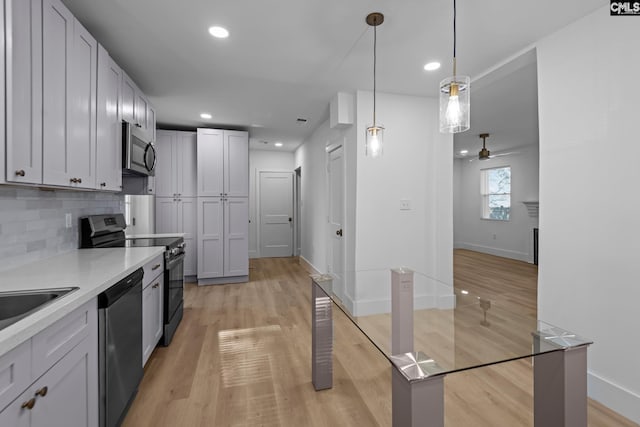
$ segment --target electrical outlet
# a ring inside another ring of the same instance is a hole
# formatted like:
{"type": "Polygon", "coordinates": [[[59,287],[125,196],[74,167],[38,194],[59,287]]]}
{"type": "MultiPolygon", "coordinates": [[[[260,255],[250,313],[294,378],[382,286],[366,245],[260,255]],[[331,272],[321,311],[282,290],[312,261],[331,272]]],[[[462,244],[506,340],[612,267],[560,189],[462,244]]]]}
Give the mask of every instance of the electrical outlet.
{"type": "Polygon", "coordinates": [[[411,201],[407,199],[401,199],[400,202],[400,210],[411,210],[411,201]]]}
{"type": "Polygon", "coordinates": [[[495,240],[496,240],[497,237],[496,234],[493,234],[492,236],[494,241],[495,240]]]}
{"type": "Polygon", "coordinates": [[[72,228],[72,214],[70,213],[66,213],[65,216],[65,226],[67,229],[72,228]]]}

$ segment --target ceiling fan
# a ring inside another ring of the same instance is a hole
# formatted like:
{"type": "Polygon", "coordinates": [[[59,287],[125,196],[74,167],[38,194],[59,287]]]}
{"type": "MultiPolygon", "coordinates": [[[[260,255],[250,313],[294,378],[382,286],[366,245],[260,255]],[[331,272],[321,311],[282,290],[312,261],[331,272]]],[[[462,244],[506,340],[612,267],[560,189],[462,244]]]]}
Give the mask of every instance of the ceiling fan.
{"type": "MultiPolygon", "coordinates": [[[[491,155],[489,150],[486,147],[486,139],[491,135],[488,133],[482,133],[478,135],[483,141],[483,145],[481,149],[478,154],[478,160],[485,160],[492,159],[498,157],[505,156],[513,154],[517,154],[517,152],[508,152],[491,155]]],[[[470,162],[477,159],[470,159],[470,162]]]]}

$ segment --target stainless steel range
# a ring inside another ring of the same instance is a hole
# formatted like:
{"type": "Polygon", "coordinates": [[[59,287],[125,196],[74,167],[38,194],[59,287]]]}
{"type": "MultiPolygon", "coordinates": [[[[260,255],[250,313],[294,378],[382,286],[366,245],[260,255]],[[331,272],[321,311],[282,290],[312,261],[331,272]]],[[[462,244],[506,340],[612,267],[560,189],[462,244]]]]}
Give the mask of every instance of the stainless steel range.
{"type": "Polygon", "coordinates": [[[185,243],[183,237],[126,238],[124,231],[126,227],[125,219],[123,214],[110,214],[106,215],[94,215],[80,218],[80,248],[140,247],[159,246],[165,247],[164,300],[164,311],[163,315],[164,333],[161,341],[164,346],[169,345],[178,326],[183,316],[184,263],[185,251],[185,243]]]}

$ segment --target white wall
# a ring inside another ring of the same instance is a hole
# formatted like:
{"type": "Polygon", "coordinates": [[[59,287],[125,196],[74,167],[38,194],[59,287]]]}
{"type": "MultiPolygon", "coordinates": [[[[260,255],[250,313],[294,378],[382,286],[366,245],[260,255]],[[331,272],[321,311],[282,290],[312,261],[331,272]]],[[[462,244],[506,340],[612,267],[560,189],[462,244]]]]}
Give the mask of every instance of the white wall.
{"type": "MultiPolygon", "coordinates": [[[[371,123],[373,93],[358,91],[356,98],[358,123],[363,131],[358,133],[358,146],[356,236],[356,271],[385,270],[404,265],[432,279],[434,287],[437,281],[452,286],[452,198],[453,136],[438,133],[438,99],[380,93],[377,97],[377,118],[385,128],[383,158],[372,159],[365,156],[365,127],[371,123]],[[402,199],[410,201],[411,210],[399,210],[402,199]]],[[[375,286],[368,280],[363,280],[356,293],[355,310],[358,315],[386,311],[390,308],[388,282],[375,286]]]]}
{"type": "Polygon", "coordinates": [[[355,314],[360,315],[388,310],[389,305],[389,267],[408,266],[429,277],[423,281],[439,281],[450,287],[452,283],[452,136],[440,134],[437,127],[438,113],[437,99],[387,94],[378,94],[377,104],[379,121],[386,127],[384,153],[381,159],[365,158],[365,128],[371,122],[372,96],[371,92],[356,92],[356,124],[344,130],[330,129],[328,122],[322,124],[306,142],[297,150],[295,166],[302,166],[302,213],[303,221],[302,256],[320,271],[325,273],[327,264],[326,229],[327,220],[326,201],[326,145],[339,140],[345,145],[346,215],[344,229],[346,257],[345,305],[355,314]],[[409,211],[400,211],[400,199],[409,199],[413,208],[409,211]],[[370,270],[385,271],[382,282],[376,283],[371,277],[379,277],[370,270]]]}
{"type": "Polygon", "coordinates": [[[534,144],[513,149],[514,154],[481,161],[460,158],[455,160],[454,174],[456,183],[454,187],[454,196],[457,201],[454,226],[454,247],[468,249],[533,263],[533,228],[538,226],[538,219],[530,217],[523,201],[538,201],[539,163],[538,147],[534,144]],[[511,212],[509,221],[486,220],[481,218],[480,171],[483,169],[510,166],[512,178],[511,212]]]}
{"type": "Polygon", "coordinates": [[[637,306],[640,299],[640,232],[637,226],[640,215],[640,166],[639,111],[640,86],[636,81],[640,73],[640,56],[635,42],[640,40],[640,21],[632,17],[609,17],[608,8],[603,8],[539,42],[538,53],[540,144],[540,231],[539,314],[541,318],[595,340],[589,351],[589,395],[635,421],[640,423],[640,372],[638,368],[640,311],[637,306]]]}
{"type": "Polygon", "coordinates": [[[286,172],[293,172],[294,168],[294,153],[269,150],[249,150],[249,157],[250,182],[249,195],[249,257],[254,258],[259,256],[258,224],[259,220],[258,215],[259,207],[258,205],[259,201],[257,191],[259,187],[258,181],[260,171],[286,172]]]}
{"type": "MultiPolygon", "coordinates": [[[[327,260],[328,250],[326,245],[327,206],[326,146],[340,140],[344,146],[345,159],[348,163],[350,154],[355,150],[354,126],[344,129],[330,129],[328,119],[316,129],[310,138],[303,143],[295,152],[294,168],[301,167],[301,211],[302,233],[301,239],[302,247],[301,256],[318,271],[323,273],[327,271],[327,260]]],[[[353,204],[348,201],[355,199],[350,195],[353,190],[353,174],[356,168],[348,169],[345,178],[347,204],[346,209],[348,217],[353,210],[353,204]]],[[[344,226],[345,244],[348,253],[349,247],[353,247],[352,219],[346,217],[344,226]]],[[[354,257],[347,255],[347,263],[354,257]]]]}

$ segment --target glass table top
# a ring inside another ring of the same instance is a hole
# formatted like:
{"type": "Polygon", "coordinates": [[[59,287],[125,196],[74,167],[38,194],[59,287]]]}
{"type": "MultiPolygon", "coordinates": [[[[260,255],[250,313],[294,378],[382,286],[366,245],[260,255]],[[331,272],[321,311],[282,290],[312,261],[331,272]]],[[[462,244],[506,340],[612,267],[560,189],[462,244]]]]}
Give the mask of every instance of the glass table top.
{"type": "Polygon", "coordinates": [[[592,344],[589,340],[538,319],[536,306],[528,306],[527,302],[535,299],[522,294],[523,290],[498,293],[480,289],[467,290],[459,289],[424,274],[406,269],[397,269],[396,301],[392,304],[392,269],[346,272],[342,276],[330,275],[312,276],[313,282],[317,284],[381,352],[411,380],[485,366],[559,350],[592,344]],[[392,333],[395,329],[396,346],[392,345],[392,333]],[[392,318],[398,319],[394,329],[392,318]],[[398,339],[404,343],[398,346],[398,339]]]}

